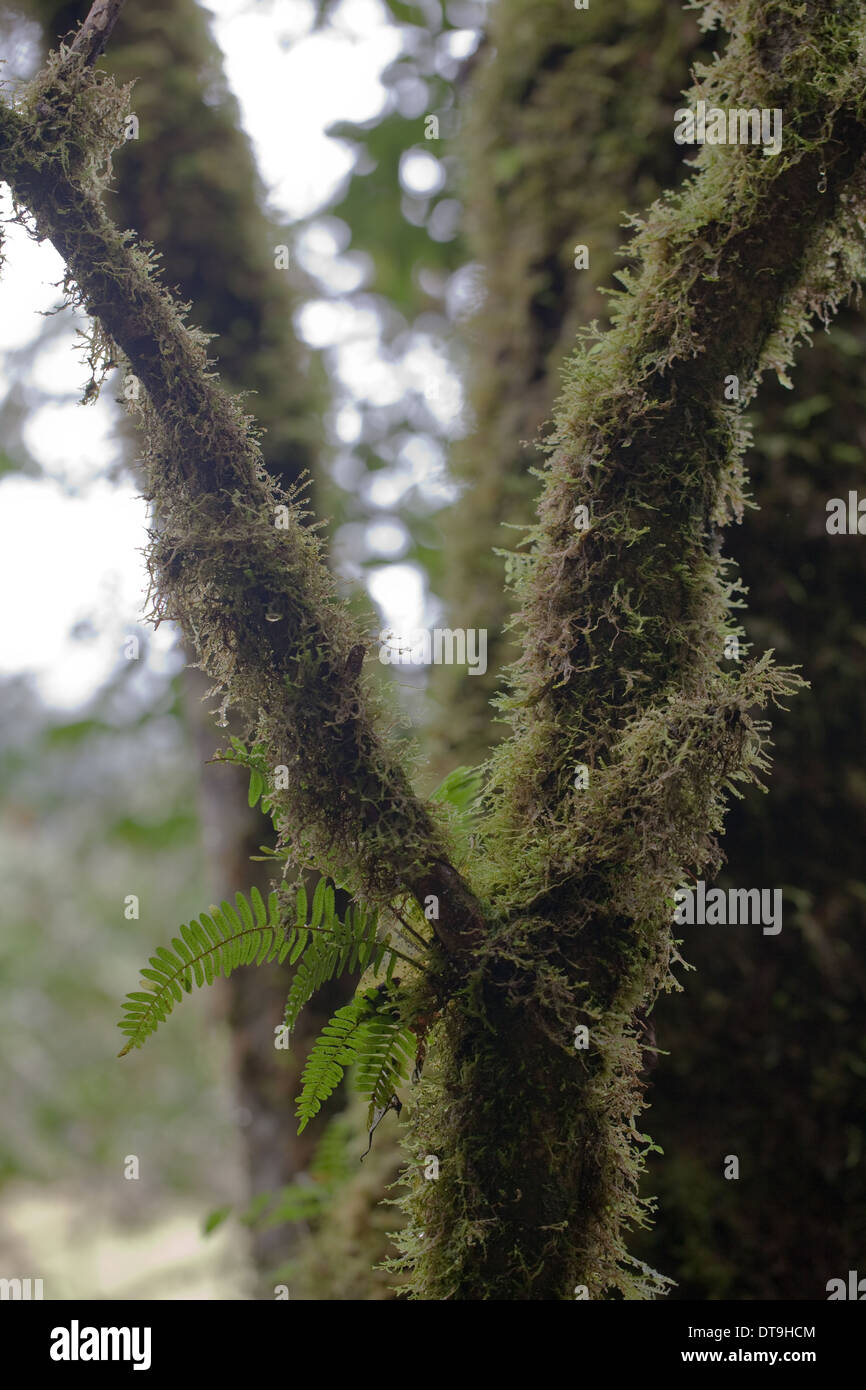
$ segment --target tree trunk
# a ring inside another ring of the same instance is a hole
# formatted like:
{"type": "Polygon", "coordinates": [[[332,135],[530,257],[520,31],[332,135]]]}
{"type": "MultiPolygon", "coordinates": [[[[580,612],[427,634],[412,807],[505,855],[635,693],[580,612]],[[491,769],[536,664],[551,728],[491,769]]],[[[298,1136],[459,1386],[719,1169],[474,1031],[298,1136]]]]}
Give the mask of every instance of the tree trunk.
{"type": "MultiPolygon", "coordinates": [[[[653,1225],[634,1242],[635,1253],[677,1279],[672,1298],[810,1298],[823,1288],[814,1271],[854,1268],[859,1253],[849,1214],[866,1203],[858,1136],[866,1126],[856,1078],[861,1049],[857,999],[865,975],[866,898],[850,889],[866,808],[849,763],[852,731],[863,727],[864,624],[857,546],[826,544],[825,502],[858,487],[852,452],[866,435],[860,389],[866,352],[862,314],[852,307],[805,352],[792,392],[771,378],[750,408],[756,441],[748,456],[757,510],[731,535],[731,549],[750,591],[752,611],[744,620],[748,641],[801,663],[821,699],[793,701],[776,736],[772,797],[751,795],[731,806],[724,843],[731,882],[783,885],[786,893],[786,929],[762,948],[738,932],[717,931],[691,939],[685,952],[697,971],[688,990],[661,998],[646,1037],[671,1056],[647,1055],[653,1132],[665,1155],[650,1158],[646,1190],[659,1198],[653,1225]],[[719,1184],[724,1154],[738,1150],[751,1182],[719,1184]]],[[[456,469],[469,485],[444,523],[452,627],[488,627],[488,675],[435,666],[430,683],[440,702],[436,754],[442,769],[481,760],[503,725],[491,724],[485,709],[504,661],[518,654],[501,630],[511,610],[497,582],[501,558],[478,581],[478,548],[507,547],[514,534],[498,527],[532,522],[533,486],[528,467],[541,465],[535,440],[561,389],[560,365],[579,325],[608,316],[595,286],[610,284],[624,209],[643,206],[680,173],[681,153],[667,137],[687,79],[687,62],[711,45],[690,16],[661,1],[590,10],[579,22],[543,0],[503,0],[492,9],[485,56],[474,66],[466,101],[462,140],[471,256],[484,267],[485,300],[471,327],[475,431],[456,451],[456,469]],[[590,271],[575,271],[570,256],[581,241],[590,248],[590,271]]]]}
{"type": "Polygon", "coordinates": [[[558,0],[501,0],[490,9],[486,43],[466,87],[459,148],[470,256],[483,268],[485,299],[467,330],[474,433],[451,452],[450,467],[466,488],[443,520],[449,621],[453,626],[487,630],[487,672],[470,674],[463,667],[442,665],[432,669],[431,692],[438,706],[433,728],[433,756],[441,776],[456,763],[475,764],[504,735],[505,724],[492,722],[489,703],[504,667],[518,656],[519,646],[504,628],[515,607],[503,583],[502,549],[512,549],[519,534],[506,528],[532,523],[543,460],[540,437],[560,391],[562,366],[581,325],[607,320],[607,301],[598,288],[612,284],[625,209],[644,207],[677,179],[682,154],[670,138],[672,118],[701,37],[694,18],[661,0],[594,6],[577,16],[558,0]],[[575,270],[575,251],[580,244],[589,249],[589,269],[575,270]]]}
{"type": "Polygon", "coordinates": [[[749,711],[795,685],[762,661],[730,676],[722,664],[730,620],[728,581],[718,558],[717,527],[741,510],[743,436],[724,389],[733,375],[748,401],[762,369],[784,367],[812,311],[827,316],[863,269],[855,210],[863,207],[861,98],[855,73],[837,54],[855,51],[864,7],[817,5],[793,17],[785,6],[748,2],[727,7],[733,38],[723,61],[690,97],[723,106],[782,108],[790,132],[784,154],[769,158],[746,146],[704,147],[700,175],[678,199],[657,204],[630,249],[638,263],[618,300],[615,329],[575,359],[556,413],[553,454],[531,553],[517,555],[525,644],[508,706],[516,735],[493,759],[490,788],[496,797],[474,882],[493,922],[489,948],[446,1014],[440,1041],[441,1070],[420,1103],[416,1151],[439,1154],[442,1178],[425,1184],[416,1170],[405,1246],[417,1297],[488,1299],[646,1296],[662,1286],[625,1255],[624,1229],[646,1217],[635,1197],[641,1159],[636,1118],[642,1106],[640,1017],[668,981],[674,887],[716,862],[725,792],[765,766],[765,732],[749,711]],[[581,1028],[588,1029],[588,1050],[575,1050],[581,1028]],[[581,505],[589,509],[589,529],[576,522],[581,505]]]}

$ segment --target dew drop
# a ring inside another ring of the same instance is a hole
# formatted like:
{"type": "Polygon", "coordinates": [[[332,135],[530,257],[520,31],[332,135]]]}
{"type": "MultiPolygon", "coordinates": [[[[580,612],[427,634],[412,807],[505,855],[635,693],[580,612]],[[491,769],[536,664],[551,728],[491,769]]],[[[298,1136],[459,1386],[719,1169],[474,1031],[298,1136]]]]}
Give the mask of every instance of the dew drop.
{"type": "Polygon", "coordinates": [[[264,615],[267,622],[277,622],[282,619],[282,615],[278,613],[268,612],[264,615]]]}
{"type": "Polygon", "coordinates": [[[817,191],[820,193],[826,193],[828,185],[826,170],[822,169],[818,171],[820,176],[817,186],[817,191]]]}

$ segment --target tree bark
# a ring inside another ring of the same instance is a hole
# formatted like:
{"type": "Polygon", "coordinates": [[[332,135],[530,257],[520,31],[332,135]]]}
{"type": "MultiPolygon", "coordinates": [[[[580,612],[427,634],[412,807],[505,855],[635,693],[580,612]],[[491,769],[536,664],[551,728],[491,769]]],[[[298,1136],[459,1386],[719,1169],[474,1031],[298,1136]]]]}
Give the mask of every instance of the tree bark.
{"type": "Polygon", "coordinates": [[[431,693],[437,705],[432,728],[432,757],[441,776],[458,763],[476,764],[505,735],[506,725],[492,720],[490,706],[502,669],[519,655],[519,644],[505,628],[514,611],[513,594],[504,587],[502,549],[512,549],[521,528],[532,523],[540,485],[533,471],[543,468],[543,434],[561,387],[561,369],[582,324],[608,321],[608,302],[599,289],[612,283],[625,209],[646,206],[680,173],[681,152],[668,136],[700,37],[696,19],[664,0],[595,6],[578,15],[557,0],[500,0],[490,8],[485,45],[465,85],[460,139],[453,152],[459,159],[470,258],[483,268],[484,299],[465,332],[474,432],[451,451],[449,468],[464,485],[459,500],[442,519],[448,585],[443,594],[454,626],[487,631],[487,669],[484,675],[446,664],[431,669],[431,693]],[[589,269],[574,269],[576,246],[589,248],[589,269]]]}

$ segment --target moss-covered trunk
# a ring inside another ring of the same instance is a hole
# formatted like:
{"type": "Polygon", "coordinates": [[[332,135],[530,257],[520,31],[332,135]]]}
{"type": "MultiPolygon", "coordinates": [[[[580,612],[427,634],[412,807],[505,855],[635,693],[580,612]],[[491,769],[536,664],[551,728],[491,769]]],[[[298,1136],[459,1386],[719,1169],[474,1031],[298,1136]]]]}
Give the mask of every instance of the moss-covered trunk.
{"type": "MultiPolygon", "coordinates": [[[[776,731],[772,796],[751,793],[732,807],[725,827],[726,883],[782,885],[786,901],[784,933],[762,940],[723,928],[690,937],[684,952],[697,971],[687,990],[660,1000],[647,1034],[667,1055],[645,1057],[653,1136],[665,1153],[649,1157],[645,1189],[659,1198],[652,1228],[631,1243],[638,1254],[676,1279],[671,1298],[810,1298],[825,1285],[818,1273],[857,1265],[860,1236],[849,1214],[863,1208],[864,1052],[858,1006],[866,964],[864,887],[853,870],[864,835],[864,791],[850,758],[864,720],[864,616],[857,542],[827,543],[824,504],[860,485],[865,327],[855,304],[805,350],[788,384],[767,380],[749,410],[756,438],[747,456],[756,504],[729,540],[752,598],[743,622],[749,642],[803,664],[816,698],[795,701],[776,731]],[[724,1181],[722,1155],[739,1152],[748,1183],[724,1181]]],[[[452,667],[433,668],[433,689],[441,701],[436,730],[443,767],[480,760],[503,725],[491,722],[485,708],[504,658],[517,654],[500,636],[509,612],[493,547],[514,544],[502,524],[531,522],[539,450],[532,445],[560,390],[559,366],[579,324],[608,317],[597,286],[610,284],[623,208],[641,207],[683,173],[682,152],[668,137],[688,72],[688,58],[715,45],[687,12],[660,0],[592,8],[580,17],[551,0],[501,0],[489,13],[489,42],[467,88],[460,145],[470,253],[484,268],[485,299],[469,326],[475,430],[453,458],[468,487],[444,521],[451,626],[488,627],[488,673],[483,679],[452,667]],[[571,254],[579,241],[590,248],[590,269],[575,271],[571,254]],[[479,577],[482,547],[491,558],[479,577]]]]}
{"type": "Polygon", "coordinates": [[[491,719],[490,703],[503,666],[517,657],[519,648],[505,630],[514,607],[502,581],[503,563],[496,550],[513,545],[513,526],[531,522],[540,485],[533,471],[543,466],[539,440],[560,390],[563,359],[572,351],[578,328],[595,320],[607,324],[607,302],[598,288],[611,284],[625,209],[645,206],[677,178],[682,153],[670,138],[671,122],[700,36],[696,20],[665,0],[629,0],[614,7],[600,4],[579,15],[563,0],[500,0],[490,8],[484,52],[474,64],[463,98],[460,134],[453,152],[459,163],[469,253],[484,270],[484,300],[465,332],[474,432],[451,451],[449,468],[464,485],[459,501],[443,516],[446,586],[443,594],[454,626],[487,630],[488,658],[484,675],[444,664],[432,670],[434,759],[443,776],[456,762],[477,763],[505,729],[491,719]],[[589,248],[589,268],[574,269],[576,246],[589,248]]]}
{"type": "Polygon", "coordinates": [[[417,1297],[565,1299],[584,1288],[590,1296],[644,1296],[658,1286],[625,1258],[623,1231],[642,1214],[634,1193],[641,1164],[641,1019],[668,978],[674,887],[718,862],[715,842],[727,792],[765,767],[765,728],[754,719],[754,707],[794,688],[795,681],[762,660],[735,671],[724,661],[726,636],[732,634],[730,574],[718,553],[718,528],[742,509],[740,409],[765,367],[783,368],[812,313],[826,314],[862,272],[863,140],[859,40],[865,15],[862,4],[797,6],[748,1],[705,7],[708,17],[724,15],[733,35],[726,55],[690,95],[710,106],[782,109],[785,148],[773,157],[750,145],[704,146],[699,175],[680,197],[656,204],[631,247],[638,263],[617,303],[615,329],[576,356],[557,412],[554,448],[532,546],[520,560],[524,647],[508,706],[516,733],[493,757],[483,861],[475,880],[494,924],[483,960],[440,1023],[440,1067],[419,1107],[418,1150],[439,1154],[441,1180],[416,1183],[409,1204],[414,1223],[405,1240],[417,1297]],[[588,1029],[588,1048],[577,1047],[581,1025],[588,1029]],[[740,404],[725,390],[735,376],[740,404]]]}

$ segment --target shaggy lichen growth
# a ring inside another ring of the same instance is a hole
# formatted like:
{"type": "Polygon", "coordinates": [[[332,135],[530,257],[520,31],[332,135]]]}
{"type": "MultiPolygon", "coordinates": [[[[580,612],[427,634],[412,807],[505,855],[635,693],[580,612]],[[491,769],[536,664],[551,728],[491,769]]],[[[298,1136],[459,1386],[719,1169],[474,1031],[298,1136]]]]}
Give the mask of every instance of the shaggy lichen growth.
{"type": "Polygon", "coordinates": [[[579,325],[598,319],[607,326],[605,301],[597,287],[608,283],[614,270],[624,207],[647,204],[677,178],[681,151],[659,135],[659,122],[677,103],[699,35],[697,25],[676,6],[652,0],[620,0],[615,6],[596,4],[579,14],[561,0],[496,0],[485,20],[486,43],[473,68],[453,155],[461,176],[469,257],[484,267],[484,297],[464,332],[473,433],[450,450],[449,467],[466,488],[441,520],[446,555],[441,588],[456,624],[488,630],[488,671],[482,676],[445,664],[431,671],[431,690],[438,704],[433,732],[443,775],[453,764],[480,761],[507,728],[489,716],[500,668],[518,654],[504,630],[512,613],[511,594],[503,591],[500,547],[510,544],[514,532],[502,528],[532,519],[538,486],[532,470],[543,459],[535,440],[551,414],[565,356],[571,354],[579,325]],[[590,247],[590,269],[575,270],[576,244],[590,247]]]}

